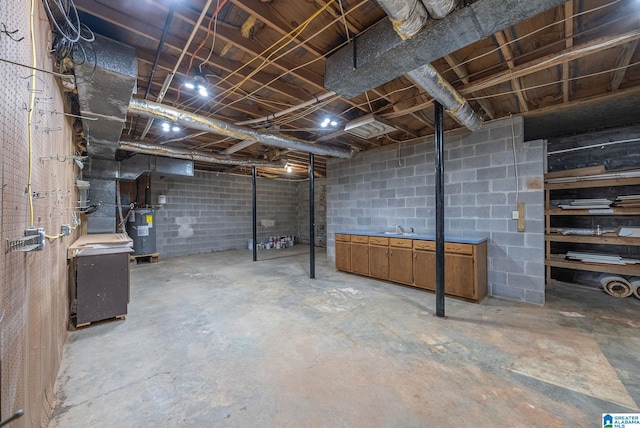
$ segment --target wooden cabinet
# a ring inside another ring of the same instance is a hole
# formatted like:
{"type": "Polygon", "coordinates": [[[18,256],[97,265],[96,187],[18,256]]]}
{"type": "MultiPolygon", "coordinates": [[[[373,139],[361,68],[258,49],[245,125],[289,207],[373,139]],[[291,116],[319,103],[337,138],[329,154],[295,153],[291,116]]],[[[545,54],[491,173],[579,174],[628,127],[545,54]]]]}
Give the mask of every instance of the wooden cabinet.
{"type": "MultiPolygon", "coordinates": [[[[390,238],[374,236],[336,234],[336,265],[337,269],[425,289],[435,292],[435,270],[436,258],[434,241],[400,238],[390,238]],[[350,260],[350,270],[348,269],[346,260],[350,260]]],[[[480,302],[487,294],[487,241],[477,244],[445,242],[445,291],[447,295],[480,302]]]]}
{"type": "Polygon", "coordinates": [[[352,235],[351,238],[351,272],[363,275],[369,275],[369,253],[368,236],[352,235]]]}
{"type": "Polygon", "coordinates": [[[380,279],[389,279],[389,238],[375,237],[369,237],[369,276],[380,279]]]}
{"type": "Polygon", "coordinates": [[[391,281],[403,284],[412,285],[413,283],[413,262],[412,239],[407,239],[391,238],[389,245],[389,278],[391,281]]]}
{"type": "Polygon", "coordinates": [[[343,271],[350,272],[352,271],[351,266],[351,248],[350,235],[336,234],[335,256],[336,258],[336,268],[343,271]]]}
{"type": "Polygon", "coordinates": [[[435,279],[436,258],[435,251],[426,251],[415,249],[413,252],[413,269],[414,285],[431,291],[435,291],[435,279]]]}

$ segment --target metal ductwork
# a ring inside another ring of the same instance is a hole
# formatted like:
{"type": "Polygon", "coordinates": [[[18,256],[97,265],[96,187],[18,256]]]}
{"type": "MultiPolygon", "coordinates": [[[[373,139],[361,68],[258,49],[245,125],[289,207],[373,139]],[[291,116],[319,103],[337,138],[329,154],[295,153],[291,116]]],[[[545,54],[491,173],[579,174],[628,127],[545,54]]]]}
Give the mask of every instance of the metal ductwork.
{"type": "Polygon", "coordinates": [[[127,106],[135,88],[137,77],[137,56],[134,48],[96,34],[94,42],[84,44],[83,48],[74,52],[82,58],[75,58],[78,63],[74,66],[81,115],[88,118],[96,118],[97,120],[82,119],[84,131],[87,139],[87,153],[92,158],[114,159],[120,137],[126,120],[127,106]]]}
{"type": "Polygon", "coordinates": [[[427,64],[419,68],[408,73],[408,75],[415,83],[421,87],[443,106],[447,111],[456,121],[470,130],[475,131],[481,128],[483,121],[481,117],[477,114],[469,104],[467,100],[452,87],[431,65],[427,64]]]}
{"type": "Polygon", "coordinates": [[[172,158],[185,159],[209,163],[230,165],[243,166],[251,166],[273,168],[284,168],[286,164],[286,160],[277,161],[255,160],[237,157],[221,154],[217,154],[196,150],[191,150],[160,145],[137,141],[122,141],[118,144],[120,149],[151,155],[155,155],[166,156],[172,158]]]}
{"type": "Polygon", "coordinates": [[[89,165],[83,172],[83,177],[91,179],[114,180],[125,180],[132,181],[137,179],[141,175],[145,173],[155,172],[161,174],[192,177],[194,173],[193,161],[178,159],[173,159],[162,157],[140,154],[121,161],[102,159],[93,159],[89,165]]]}
{"type": "MultiPolygon", "coordinates": [[[[347,98],[352,98],[455,51],[472,44],[520,22],[554,7],[564,4],[566,0],[478,0],[465,7],[457,8],[443,19],[433,19],[428,21],[422,30],[409,39],[404,40],[397,34],[389,20],[382,20],[331,56],[326,60],[325,87],[347,98]]],[[[436,3],[436,0],[424,1],[428,3],[436,3]]]]}
{"type": "Polygon", "coordinates": [[[430,16],[436,19],[442,19],[454,10],[458,3],[458,0],[421,0],[430,16]]]}
{"type": "Polygon", "coordinates": [[[391,21],[396,32],[404,39],[409,39],[420,31],[428,20],[427,10],[419,0],[376,0],[383,9],[391,21]]]}
{"type": "Polygon", "coordinates": [[[277,134],[266,133],[242,126],[227,123],[223,121],[183,111],[161,104],[139,99],[131,99],[128,112],[151,118],[157,118],[178,124],[187,128],[200,130],[243,140],[252,140],[265,145],[311,153],[318,155],[342,158],[351,158],[354,152],[350,150],[320,146],[307,141],[277,134]]]}
{"type": "MultiPolygon", "coordinates": [[[[428,63],[408,73],[415,83],[437,100],[457,122],[473,131],[478,130],[484,122],[474,111],[463,96],[459,93],[428,63]]],[[[455,8],[458,0],[422,0],[425,6],[417,0],[377,0],[388,15],[396,30],[402,39],[409,39],[420,31],[427,19],[427,9],[439,18],[444,17],[455,8]],[[401,19],[403,23],[412,23],[411,33],[403,33],[407,28],[405,24],[397,25],[401,19]]]]}

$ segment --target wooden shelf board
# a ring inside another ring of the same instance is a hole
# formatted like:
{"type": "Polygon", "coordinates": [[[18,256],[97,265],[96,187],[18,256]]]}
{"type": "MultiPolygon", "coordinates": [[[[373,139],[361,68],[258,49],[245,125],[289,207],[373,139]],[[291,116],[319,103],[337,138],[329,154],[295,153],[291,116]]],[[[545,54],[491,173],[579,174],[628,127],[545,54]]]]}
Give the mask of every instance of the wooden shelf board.
{"type": "Polygon", "coordinates": [[[640,177],[631,177],[629,178],[613,178],[605,179],[583,180],[569,182],[551,183],[545,183],[545,189],[548,190],[571,189],[579,188],[602,187],[634,185],[640,184],[640,177]]]}
{"type": "Polygon", "coordinates": [[[598,272],[603,272],[630,275],[640,275],[640,265],[618,265],[606,264],[586,263],[577,261],[554,259],[548,259],[544,261],[546,266],[565,268],[579,270],[598,272]]]}
{"type": "Polygon", "coordinates": [[[594,213],[587,209],[577,209],[565,210],[558,208],[546,209],[544,214],[551,215],[588,216],[603,216],[626,215],[640,215],[640,208],[623,208],[613,207],[609,209],[613,212],[608,212],[600,213],[598,212],[594,213]]]}
{"type": "Polygon", "coordinates": [[[582,243],[600,244],[609,245],[633,245],[640,246],[640,238],[619,237],[614,235],[608,236],[605,235],[599,236],[564,235],[558,234],[549,234],[544,237],[548,242],[559,242],[582,243]]]}

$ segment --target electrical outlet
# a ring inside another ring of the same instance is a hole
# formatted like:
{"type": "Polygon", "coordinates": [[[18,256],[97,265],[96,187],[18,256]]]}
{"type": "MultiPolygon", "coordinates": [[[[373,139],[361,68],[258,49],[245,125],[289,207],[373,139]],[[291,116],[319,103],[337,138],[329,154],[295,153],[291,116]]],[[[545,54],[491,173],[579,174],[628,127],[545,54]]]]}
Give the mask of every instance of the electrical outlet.
{"type": "Polygon", "coordinates": [[[519,218],[519,211],[515,210],[516,211],[512,211],[512,219],[514,220],[518,220],[519,218]]]}
{"type": "Polygon", "coordinates": [[[71,233],[71,226],[67,224],[61,226],[61,234],[64,236],[69,236],[71,233]]]}

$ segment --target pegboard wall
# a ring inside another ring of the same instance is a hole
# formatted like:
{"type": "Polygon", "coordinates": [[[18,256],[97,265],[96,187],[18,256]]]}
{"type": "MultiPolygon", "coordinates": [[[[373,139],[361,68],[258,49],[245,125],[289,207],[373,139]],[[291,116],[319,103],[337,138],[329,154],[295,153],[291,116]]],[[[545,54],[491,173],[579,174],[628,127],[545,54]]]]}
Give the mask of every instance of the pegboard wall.
{"type": "Polygon", "coordinates": [[[70,156],[74,155],[71,121],[63,114],[65,97],[59,78],[45,72],[32,70],[32,46],[35,46],[36,69],[53,71],[54,63],[48,51],[51,45],[51,30],[41,0],[37,0],[33,23],[35,43],[31,42],[30,19],[30,0],[5,0],[0,3],[0,28],[8,31],[0,33],[0,126],[2,133],[2,147],[0,209],[2,214],[0,272],[0,420],[6,419],[19,409],[24,409],[24,416],[11,423],[10,427],[28,427],[47,426],[54,407],[54,386],[66,337],[68,312],[68,280],[66,250],[77,237],[79,230],[74,230],[69,236],[59,237],[62,224],[71,224],[78,197],[74,183],[79,170],[70,156]],[[28,226],[43,228],[48,236],[43,251],[10,252],[8,242],[23,237],[28,226]],[[27,192],[30,175],[32,204],[27,192]],[[8,60],[28,67],[14,65],[8,60]]]}

